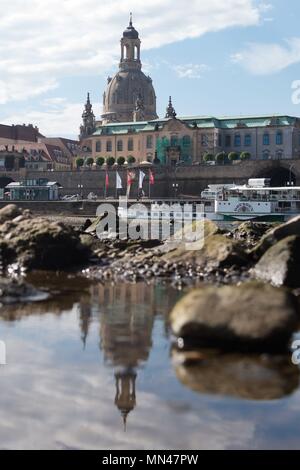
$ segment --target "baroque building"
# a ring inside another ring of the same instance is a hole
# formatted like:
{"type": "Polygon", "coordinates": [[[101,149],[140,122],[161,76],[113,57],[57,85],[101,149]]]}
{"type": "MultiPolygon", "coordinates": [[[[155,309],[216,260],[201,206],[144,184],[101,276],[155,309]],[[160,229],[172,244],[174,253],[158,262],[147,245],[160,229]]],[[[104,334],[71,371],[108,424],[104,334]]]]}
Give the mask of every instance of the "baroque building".
{"type": "Polygon", "coordinates": [[[121,41],[121,58],[118,72],[113,78],[109,77],[107,88],[103,98],[103,108],[102,121],[96,122],[94,132],[85,136],[80,144],[89,148],[93,158],[111,156],[115,158],[133,156],[137,162],[148,161],[158,161],[163,165],[203,163],[208,153],[213,159],[218,153],[223,153],[225,157],[232,153],[239,154],[246,153],[248,158],[255,160],[287,159],[300,158],[300,118],[282,115],[231,117],[212,117],[202,116],[178,117],[170,97],[165,116],[159,120],[156,113],[156,97],[151,78],[143,73],[140,57],[141,45],[139,34],[133,25],[131,16],[129,25],[124,32],[121,41]]]}

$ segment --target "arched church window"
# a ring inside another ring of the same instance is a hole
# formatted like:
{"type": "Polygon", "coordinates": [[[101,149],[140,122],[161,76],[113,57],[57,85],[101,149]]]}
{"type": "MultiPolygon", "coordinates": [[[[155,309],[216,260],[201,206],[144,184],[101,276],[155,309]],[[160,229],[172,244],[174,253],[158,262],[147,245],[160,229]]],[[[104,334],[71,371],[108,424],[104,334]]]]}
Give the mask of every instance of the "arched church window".
{"type": "Polygon", "coordinates": [[[96,141],[96,152],[101,152],[101,141],[96,141]]]}
{"type": "Polygon", "coordinates": [[[131,138],[129,139],[128,140],[128,151],[133,151],[134,149],[134,143],[132,138],[131,138]]]}
{"type": "Polygon", "coordinates": [[[117,150],[118,152],[123,151],[123,142],[122,140],[118,140],[117,143],[117,150]]]}
{"type": "Polygon", "coordinates": [[[112,143],[109,139],[106,144],[106,150],[107,152],[111,152],[112,150],[112,143]]]}

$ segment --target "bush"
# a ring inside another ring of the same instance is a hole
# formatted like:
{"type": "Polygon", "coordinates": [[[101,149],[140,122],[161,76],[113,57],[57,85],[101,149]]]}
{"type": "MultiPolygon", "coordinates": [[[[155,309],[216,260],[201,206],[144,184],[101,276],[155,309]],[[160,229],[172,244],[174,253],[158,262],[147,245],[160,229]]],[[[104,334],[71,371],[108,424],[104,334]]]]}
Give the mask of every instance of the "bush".
{"type": "Polygon", "coordinates": [[[96,160],[96,165],[100,167],[105,163],[105,159],[102,157],[98,157],[96,160]]]}
{"type": "Polygon", "coordinates": [[[207,153],[205,155],[204,153],[203,160],[206,162],[214,161],[214,159],[215,159],[213,154],[207,153]]]}
{"type": "Polygon", "coordinates": [[[88,157],[86,161],[87,166],[91,166],[90,167],[94,164],[94,159],[92,157],[88,157]]]}
{"type": "Polygon", "coordinates": [[[240,159],[243,161],[251,159],[251,154],[248,152],[242,152],[240,156],[240,159]]]}
{"type": "Polygon", "coordinates": [[[109,157],[107,157],[106,162],[107,166],[111,167],[112,166],[115,164],[115,158],[111,156],[109,157]]]}
{"type": "Polygon", "coordinates": [[[230,152],[232,153],[229,153],[228,157],[230,161],[235,161],[239,159],[239,154],[235,152],[230,152]]]}
{"type": "Polygon", "coordinates": [[[118,156],[117,163],[119,166],[123,166],[125,162],[125,158],[121,156],[119,158],[118,156]]]}
{"type": "Polygon", "coordinates": [[[76,167],[79,168],[83,166],[84,164],[84,159],[80,157],[79,156],[76,160],[76,167]]]}
{"type": "Polygon", "coordinates": [[[219,163],[223,163],[227,157],[227,154],[225,152],[221,152],[219,153],[215,156],[215,159],[218,164],[219,163]]]}
{"type": "Polygon", "coordinates": [[[136,161],[136,159],[131,155],[130,154],[127,158],[128,165],[129,164],[134,164],[136,161]]]}

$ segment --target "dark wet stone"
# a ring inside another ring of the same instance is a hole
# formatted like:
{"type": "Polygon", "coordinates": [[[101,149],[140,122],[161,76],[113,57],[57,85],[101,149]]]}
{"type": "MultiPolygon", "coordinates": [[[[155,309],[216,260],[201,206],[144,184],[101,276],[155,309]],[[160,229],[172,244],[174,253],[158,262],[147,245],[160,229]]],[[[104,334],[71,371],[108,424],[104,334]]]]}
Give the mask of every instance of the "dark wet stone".
{"type": "Polygon", "coordinates": [[[292,334],[297,330],[299,319],[295,297],[285,289],[275,287],[255,281],[245,283],[239,286],[224,286],[220,287],[210,286],[192,290],[176,304],[170,315],[169,321],[174,334],[193,344],[215,347],[232,350],[248,350],[271,351],[286,349],[292,334]]]}
{"type": "Polygon", "coordinates": [[[43,218],[26,218],[18,223],[11,221],[6,222],[0,226],[0,250],[4,266],[14,263],[29,270],[36,269],[62,269],[76,266],[88,260],[89,255],[89,251],[80,241],[79,236],[74,229],[59,222],[53,222],[43,218]]]}
{"type": "Polygon", "coordinates": [[[22,280],[18,280],[1,278],[0,281],[0,305],[6,305],[18,303],[30,302],[43,300],[47,298],[48,294],[33,287],[22,280]]]}

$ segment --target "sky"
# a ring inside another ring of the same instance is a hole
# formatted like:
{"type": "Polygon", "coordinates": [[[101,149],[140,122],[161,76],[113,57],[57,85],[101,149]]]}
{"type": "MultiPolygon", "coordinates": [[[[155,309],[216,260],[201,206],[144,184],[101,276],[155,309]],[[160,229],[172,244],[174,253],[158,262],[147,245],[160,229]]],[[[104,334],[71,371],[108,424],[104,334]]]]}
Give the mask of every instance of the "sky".
{"type": "Polygon", "coordinates": [[[152,0],[146,3],[139,0],[41,0],[1,0],[0,47],[0,123],[9,124],[31,123],[38,126],[43,135],[73,137],[78,135],[86,93],[90,92],[96,118],[100,119],[102,108],[102,96],[107,83],[107,77],[117,72],[120,55],[120,38],[129,21],[129,13],[133,11],[133,21],[142,41],[142,59],[144,72],[151,75],[157,96],[157,110],[160,117],[164,117],[169,95],[179,116],[223,116],[284,114],[300,116],[300,32],[299,28],[300,0],[188,0],[152,0]]]}

